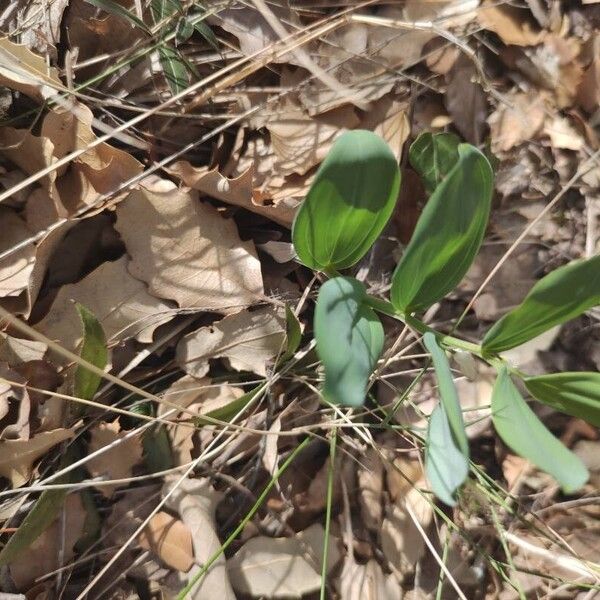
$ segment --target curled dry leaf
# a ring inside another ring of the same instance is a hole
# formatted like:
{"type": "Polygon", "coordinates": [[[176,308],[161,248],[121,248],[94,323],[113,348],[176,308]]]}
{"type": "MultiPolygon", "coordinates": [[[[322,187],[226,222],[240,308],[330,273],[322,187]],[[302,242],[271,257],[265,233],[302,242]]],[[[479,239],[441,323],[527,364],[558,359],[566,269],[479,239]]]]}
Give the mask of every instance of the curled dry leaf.
{"type": "MultiPolygon", "coordinates": [[[[208,479],[184,479],[176,488],[167,500],[168,507],[177,512],[185,525],[191,533],[196,563],[201,566],[222,546],[218,537],[215,516],[216,507],[221,499],[221,494],[215,491],[208,479]]],[[[228,577],[225,558],[221,555],[212,565],[201,582],[192,589],[188,597],[192,600],[212,600],[216,598],[224,600],[235,600],[235,596],[228,577]]],[[[173,478],[165,484],[164,493],[171,489],[179,478],[173,478]]],[[[197,565],[187,575],[188,580],[193,578],[201,567],[197,565]]]]}
{"type": "MultiPolygon", "coordinates": [[[[320,574],[323,548],[325,540],[323,527],[319,524],[315,524],[305,532],[298,533],[296,537],[276,538],[261,536],[249,539],[242,547],[226,564],[232,586],[239,593],[248,594],[254,597],[277,598],[299,598],[316,591],[320,588],[321,580],[320,574]]],[[[330,536],[328,540],[328,570],[332,569],[339,560],[340,555],[335,539],[330,536]]]]}
{"type": "MultiPolygon", "coordinates": [[[[133,467],[142,460],[142,446],[139,436],[134,436],[124,439],[130,433],[122,430],[117,419],[111,423],[101,423],[91,430],[91,438],[88,450],[90,454],[100,449],[113,444],[115,445],[87,462],[87,467],[92,477],[104,477],[108,479],[123,479],[131,476],[133,467]]],[[[111,497],[118,486],[98,486],[104,496],[111,497]]]]}
{"type": "Polygon", "coordinates": [[[56,520],[33,542],[26,552],[21,553],[9,566],[10,575],[18,591],[27,591],[37,578],[41,577],[69,563],[75,554],[74,547],[77,542],[83,535],[86,518],[86,512],[80,494],[68,494],[65,500],[64,506],[56,520]]]}
{"type": "Polygon", "coordinates": [[[82,339],[82,330],[75,307],[74,302],[79,302],[91,311],[100,322],[109,341],[120,341],[130,338],[134,338],[143,343],[151,343],[154,330],[160,325],[170,320],[173,316],[173,310],[170,305],[148,294],[146,286],[129,274],[126,267],[127,259],[123,257],[116,261],[104,263],[77,283],[62,286],[49,312],[34,328],[54,340],[58,341],[70,350],[74,350],[82,339]]]}
{"type": "Polygon", "coordinates": [[[267,306],[251,311],[246,310],[226,317],[213,325],[201,328],[183,337],[177,347],[177,361],[181,368],[191,375],[198,377],[205,376],[209,369],[209,359],[222,357],[227,359],[233,369],[244,371],[250,371],[262,376],[266,376],[266,363],[277,355],[282,349],[285,338],[285,313],[282,307],[267,306]]]}
{"type": "Polygon", "coordinates": [[[21,486],[27,482],[33,473],[33,464],[51,448],[61,442],[74,436],[74,429],[56,429],[40,433],[27,440],[7,440],[0,442],[0,475],[10,479],[13,488],[21,486]]]}
{"type": "Polygon", "coordinates": [[[194,564],[194,560],[191,534],[188,528],[179,520],[164,511],[160,511],[153,516],[138,538],[141,548],[152,550],[157,555],[170,567],[186,573],[194,564]]]}
{"type": "Polygon", "coordinates": [[[230,312],[252,305],[262,299],[263,289],[260,265],[252,242],[241,242],[234,221],[223,219],[211,205],[197,201],[196,194],[177,189],[173,183],[155,178],[150,178],[118,206],[116,227],[124,241],[130,256],[129,271],[137,278],[147,283],[151,293],[158,297],[173,300],[182,308],[230,312]]]}

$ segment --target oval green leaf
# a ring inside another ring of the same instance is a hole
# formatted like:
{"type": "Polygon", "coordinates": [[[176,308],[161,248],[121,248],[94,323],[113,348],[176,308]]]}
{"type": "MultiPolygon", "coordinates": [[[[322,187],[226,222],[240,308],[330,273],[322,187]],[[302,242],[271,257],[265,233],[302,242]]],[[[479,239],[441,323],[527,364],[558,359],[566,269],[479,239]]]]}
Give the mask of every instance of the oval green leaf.
{"type": "Polygon", "coordinates": [[[372,132],[364,130],[354,130],[343,133],[337,140],[317,172],[307,196],[297,213],[292,230],[292,237],[295,250],[303,264],[315,270],[329,272],[347,268],[357,263],[366,253],[384,228],[392,213],[398,196],[400,181],[400,173],[395,156],[384,140],[372,132]]]}
{"type": "Polygon", "coordinates": [[[600,254],[587,260],[577,261],[556,269],[537,282],[520,305],[508,313],[493,326],[484,337],[482,348],[486,354],[495,354],[523,344],[551,328],[574,318],[600,303],[600,254]]]}
{"type": "Polygon", "coordinates": [[[469,454],[469,449],[468,444],[461,407],[449,364],[445,353],[439,346],[435,337],[431,332],[426,332],[423,338],[424,344],[431,355],[437,379],[440,398],[446,413],[451,431],[457,446],[468,460],[469,454]]]}
{"type": "MultiPolygon", "coordinates": [[[[81,358],[101,369],[105,369],[108,359],[108,353],[105,335],[101,324],[92,312],[83,305],[76,303],[76,308],[79,314],[83,328],[83,342],[80,354],[81,358]]],[[[74,378],[74,393],[76,397],[87,400],[91,400],[96,392],[101,380],[100,376],[90,371],[82,365],[77,365],[74,378]]]]}
{"type": "Polygon", "coordinates": [[[395,271],[392,283],[391,300],[397,310],[408,313],[426,309],[456,287],[468,270],[482,243],[489,216],[493,187],[493,174],[489,162],[479,150],[467,144],[461,144],[458,148],[459,158],[448,174],[436,188],[426,205],[418,221],[413,235],[395,271]]]}
{"type": "Polygon", "coordinates": [[[364,404],[370,376],[374,369],[383,349],[384,333],[382,325],[374,311],[365,303],[366,293],[364,286],[353,278],[337,277],[322,284],[317,300],[314,319],[314,328],[317,353],[324,366],[325,374],[325,381],[322,392],[325,399],[334,404],[357,407],[364,404]]]}
{"type": "Polygon", "coordinates": [[[432,193],[450,171],[459,159],[458,148],[460,144],[460,138],[453,133],[431,133],[427,132],[422,134],[414,141],[409,150],[409,160],[411,165],[422,178],[427,192],[432,193]]]}
{"type": "Polygon", "coordinates": [[[574,492],[583,486],[589,477],[588,471],[578,457],[570,451],[544,426],[524,400],[516,387],[511,380],[507,371],[504,367],[499,373],[492,394],[492,417],[495,429],[503,441],[514,451],[554,477],[566,493],[574,492]]]}
{"type": "Polygon", "coordinates": [[[595,426],[600,428],[600,372],[564,372],[524,378],[524,382],[529,393],[539,401],[552,407],[559,411],[585,420],[595,426]]]}
{"type": "Polygon", "coordinates": [[[439,499],[449,506],[454,506],[456,502],[455,498],[456,492],[466,480],[469,470],[469,461],[459,446],[455,437],[452,433],[450,423],[443,404],[440,403],[433,411],[430,416],[426,443],[425,466],[426,473],[432,490],[439,499]]]}

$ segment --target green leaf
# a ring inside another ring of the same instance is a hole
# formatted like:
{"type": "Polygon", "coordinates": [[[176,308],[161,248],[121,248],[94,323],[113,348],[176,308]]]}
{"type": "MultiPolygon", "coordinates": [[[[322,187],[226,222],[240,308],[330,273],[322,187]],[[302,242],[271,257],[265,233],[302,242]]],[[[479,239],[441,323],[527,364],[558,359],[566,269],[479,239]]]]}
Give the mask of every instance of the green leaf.
{"type": "Polygon", "coordinates": [[[53,522],[61,509],[68,490],[59,489],[57,490],[47,490],[42,493],[21,524],[18,529],[10,538],[0,553],[0,565],[6,565],[13,561],[31,546],[31,545],[53,522]]]}
{"type": "Polygon", "coordinates": [[[158,48],[160,63],[165,77],[173,95],[179,94],[189,86],[190,80],[190,74],[187,66],[177,49],[166,43],[158,48]]]}
{"type": "Polygon", "coordinates": [[[149,472],[153,473],[163,471],[171,468],[174,466],[169,437],[166,429],[163,424],[158,424],[144,431],[142,441],[144,460],[149,472]]]}
{"type": "Polygon", "coordinates": [[[397,310],[408,313],[426,309],[454,289],[466,273],[479,250],[487,225],[493,189],[493,174],[489,163],[483,154],[473,146],[462,144],[458,146],[459,160],[433,192],[419,219],[412,237],[395,271],[392,283],[391,300],[397,310]]]}
{"type": "Polygon", "coordinates": [[[201,35],[210,46],[218,52],[219,51],[218,40],[215,34],[205,20],[205,13],[199,13],[189,16],[189,21],[197,32],[201,35]]]}
{"type": "MultiPolygon", "coordinates": [[[[83,326],[83,343],[80,354],[81,358],[101,369],[106,367],[108,359],[108,354],[105,335],[102,326],[94,314],[83,305],[76,303],[76,307],[83,326]]],[[[87,400],[91,400],[96,392],[101,381],[101,377],[90,371],[85,367],[78,364],[75,371],[74,382],[74,396],[87,400]]]]}
{"type": "Polygon", "coordinates": [[[422,178],[427,192],[431,193],[449,172],[459,159],[458,147],[461,139],[453,133],[438,133],[434,134],[426,132],[422,134],[414,141],[409,150],[409,159],[412,166],[422,178]]]}
{"type": "Polygon", "coordinates": [[[77,553],[81,553],[89,549],[99,537],[103,522],[97,507],[92,493],[90,489],[83,489],[80,493],[83,506],[86,513],[81,536],[74,546],[77,553]]]}
{"type": "Polygon", "coordinates": [[[523,344],[551,328],[576,317],[600,303],[600,254],[587,260],[577,261],[554,270],[536,283],[521,304],[503,317],[485,335],[482,345],[483,351],[487,354],[495,354],[523,344]]]}
{"type": "Polygon", "coordinates": [[[526,403],[513,383],[506,369],[502,368],[494,386],[492,396],[492,417],[495,428],[502,440],[514,451],[554,477],[566,493],[574,492],[583,486],[589,477],[587,470],[579,458],[565,447],[559,440],[550,433],[526,403]]]}
{"type": "Polygon", "coordinates": [[[322,284],[317,300],[314,321],[314,328],[317,353],[325,368],[324,398],[332,403],[349,406],[360,406],[364,403],[370,376],[374,369],[383,349],[384,339],[383,327],[374,311],[365,303],[366,293],[364,286],[353,278],[337,277],[322,284]]]}
{"type": "Polygon", "coordinates": [[[456,440],[452,433],[449,421],[443,404],[440,403],[433,411],[430,416],[426,443],[425,466],[427,476],[432,489],[436,496],[447,505],[452,506],[456,504],[455,496],[456,492],[467,478],[469,470],[469,461],[458,445],[456,440]]]}
{"type": "Polygon", "coordinates": [[[176,34],[175,38],[177,43],[182,43],[188,40],[193,34],[195,30],[194,25],[185,17],[181,17],[177,23],[176,30],[176,34]]]}
{"type": "Polygon", "coordinates": [[[116,16],[124,19],[134,26],[139,28],[149,34],[151,33],[149,29],[143,21],[116,2],[112,0],[85,0],[90,4],[107,12],[116,16]]]}
{"type": "Polygon", "coordinates": [[[400,181],[400,174],[396,158],[387,144],[373,132],[362,130],[347,131],[338,138],[317,172],[307,196],[297,213],[293,226],[292,237],[295,249],[300,259],[306,266],[319,271],[330,272],[347,268],[357,263],[366,253],[384,228],[392,213],[398,196],[400,181]]]}
{"type": "Polygon", "coordinates": [[[197,417],[195,421],[197,425],[211,424],[210,419],[216,419],[220,421],[229,421],[253,400],[257,395],[265,390],[265,384],[261,384],[239,397],[233,400],[228,404],[215,409],[197,417]]]}
{"type": "Polygon", "coordinates": [[[286,349],[280,360],[280,364],[288,360],[295,354],[301,342],[302,334],[300,324],[297,317],[286,303],[285,309],[286,315],[286,349]]]}
{"type": "Polygon", "coordinates": [[[176,13],[183,14],[183,8],[179,0],[152,0],[151,5],[151,11],[155,24],[159,24],[176,13]]]}
{"type": "Polygon", "coordinates": [[[584,419],[596,427],[600,427],[600,372],[564,372],[524,378],[524,383],[530,394],[538,400],[564,413],[584,419]]]}
{"type": "Polygon", "coordinates": [[[469,454],[468,440],[466,435],[462,412],[458,396],[448,361],[444,352],[439,346],[435,337],[432,333],[428,332],[423,336],[424,344],[431,355],[438,383],[440,398],[447,416],[451,432],[453,436],[457,446],[468,460],[469,454]]]}

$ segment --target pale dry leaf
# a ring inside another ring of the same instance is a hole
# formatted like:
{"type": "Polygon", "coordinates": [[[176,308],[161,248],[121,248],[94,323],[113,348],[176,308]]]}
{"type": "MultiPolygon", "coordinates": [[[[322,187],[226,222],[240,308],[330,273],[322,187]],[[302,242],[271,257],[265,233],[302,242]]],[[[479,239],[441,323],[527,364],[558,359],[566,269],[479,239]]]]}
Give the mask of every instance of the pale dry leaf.
{"type": "Polygon", "coordinates": [[[58,71],[52,67],[48,67],[44,58],[35,54],[24,45],[14,43],[3,37],[0,41],[0,84],[19,91],[36,100],[43,101],[55,95],[57,90],[62,90],[63,86],[58,76],[58,71]]]}
{"type": "Polygon", "coordinates": [[[27,440],[7,440],[0,442],[0,475],[10,480],[13,488],[21,486],[27,482],[33,473],[33,464],[50,449],[59,443],[74,436],[74,429],[57,429],[40,433],[27,440]]]}
{"type": "MultiPolygon", "coordinates": [[[[216,507],[223,496],[212,487],[209,479],[185,479],[179,483],[167,500],[167,506],[178,513],[185,525],[191,533],[194,549],[194,554],[197,565],[202,565],[222,546],[218,536],[215,515],[216,507]]],[[[192,600],[212,600],[216,598],[224,600],[235,600],[235,596],[227,574],[225,557],[221,555],[208,570],[206,574],[197,585],[193,587],[188,596],[192,600]]],[[[164,494],[175,485],[178,478],[168,480],[163,489],[164,494]]],[[[199,570],[201,566],[196,566],[187,573],[186,578],[191,581],[199,570]]]]}
{"type": "Polygon", "coordinates": [[[144,284],[130,275],[126,268],[127,258],[123,257],[116,261],[104,263],[76,284],[62,285],[48,313],[35,327],[39,331],[51,339],[57,340],[69,350],[74,350],[82,340],[82,328],[74,303],[79,302],[88,308],[100,322],[104,330],[107,340],[118,341],[134,338],[143,343],[151,343],[154,330],[160,325],[170,320],[174,315],[172,306],[149,294],[144,284]]]}
{"type": "MultiPolygon", "coordinates": [[[[54,144],[46,137],[33,135],[29,129],[18,129],[10,127],[1,127],[0,132],[0,153],[20,168],[28,175],[32,175],[52,165],[56,160],[54,153],[54,144]]],[[[53,195],[57,195],[53,188],[57,176],[56,171],[54,170],[39,179],[39,184],[53,195]]]]}
{"type": "Polygon", "coordinates": [[[42,342],[14,337],[0,332],[0,361],[5,362],[10,366],[14,366],[26,362],[36,360],[41,360],[44,356],[47,350],[47,345],[42,342]]]}
{"type": "Polygon", "coordinates": [[[555,115],[552,118],[547,120],[542,131],[550,138],[551,145],[556,148],[576,151],[580,150],[584,147],[585,142],[582,136],[566,117],[555,115]]]}
{"type": "Polygon", "coordinates": [[[160,511],[153,516],[138,537],[139,544],[142,548],[152,550],[165,563],[170,567],[182,572],[187,572],[194,563],[192,539],[189,529],[179,520],[164,511],[160,511]]]}
{"type": "MultiPolygon", "coordinates": [[[[265,469],[269,475],[274,475],[277,469],[278,457],[278,446],[279,436],[277,435],[281,430],[281,418],[278,416],[271,425],[269,429],[269,435],[266,436],[265,447],[262,456],[262,462],[265,469]]],[[[279,483],[277,480],[276,485],[279,489],[279,483]]]]}
{"type": "Polygon", "coordinates": [[[272,306],[267,306],[250,311],[246,310],[226,317],[211,326],[201,328],[183,337],[177,345],[176,359],[180,367],[189,374],[198,377],[205,376],[209,369],[209,359],[221,357],[226,358],[233,369],[241,371],[250,371],[263,376],[267,374],[267,362],[274,358],[281,349],[285,339],[285,317],[283,308],[272,306]]]}
{"type": "Polygon", "coordinates": [[[187,161],[179,161],[172,164],[167,170],[171,174],[180,178],[185,185],[199,191],[203,194],[230,204],[249,210],[290,228],[296,210],[286,202],[279,202],[275,204],[263,204],[255,200],[253,181],[254,177],[254,166],[251,165],[235,177],[229,178],[223,175],[216,169],[211,169],[207,167],[194,167],[187,161]]]}
{"type": "MultiPolygon", "coordinates": [[[[239,593],[248,594],[254,597],[277,598],[300,598],[319,589],[321,580],[319,557],[313,555],[311,545],[314,544],[315,549],[324,545],[324,531],[321,525],[320,536],[311,534],[311,544],[307,544],[300,536],[285,538],[275,538],[260,536],[248,540],[236,554],[227,561],[227,568],[232,586],[239,593]]],[[[336,557],[335,542],[330,536],[328,542],[331,552],[329,567],[333,566],[336,557]]]]}
{"type": "Polygon", "coordinates": [[[344,562],[344,566],[338,582],[338,589],[341,597],[345,600],[401,600],[404,592],[395,577],[391,574],[384,574],[379,563],[372,559],[365,564],[358,564],[349,552],[344,562]]]}
{"type": "Polygon", "coordinates": [[[506,96],[507,102],[499,105],[488,118],[493,152],[507,151],[517,145],[534,139],[543,127],[546,116],[543,95],[539,93],[529,92],[514,92],[506,96]]]}
{"type": "Polygon", "coordinates": [[[583,48],[583,57],[588,63],[583,73],[577,92],[577,102],[590,114],[594,112],[600,104],[600,33],[596,32],[583,48]]]}
{"type": "MultiPolygon", "coordinates": [[[[36,250],[34,244],[29,244],[20,250],[0,261],[0,297],[16,297],[28,288],[31,275],[34,267],[36,250]]],[[[31,233],[26,224],[16,212],[8,207],[0,206],[0,230],[2,234],[0,241],[0,251],[7,251],[19,243],[31,237],[31,233]]]]}
{"type": "Polygon", "coordinates": [[[358,496],[361,512],[365,526],[372,531],[380,531],[382,519],[382,503],[383,481],[384,469],[381,457],[375,448],[369,447],[365,453],[360,457],[360,463],[357,470],[358,496]]]}
{"type": "Polygon", "coordinates": [[[11,577],[18,591],[28,591],[36,579],[54,571],[70,562],[75,554],[74,547],[83,534],[86,517],[86,512],[80,494],[67,494],[63,508],[54,522],[17,558],[9,566],[11,577]]]}
{"type": "Polygon", "coordinates": [[[534,46],[540,43],[543,39],[545,32],[539,30],[533,22],[529,19],[527,10],[504,4],[499,4],[491,0],[487,0],[480,8],[477,15],[480,24],[483,28],[496,33],[505,44],[519,46],[534,46]]]}
{"type": "Polygon", "coordinates": [[[330,111],[325,115],[311,117],[290,102],[281,107],[276,117],[268,120],[266,126],[270,134],[272,148],[276,157],[273,167],[277,174],[285,176],[292,174],[305,175],[310,169],[319,164],[324,159],[336,138],[345,130],[356,128],[360,122],[352,106],[346,106],[330,111]]]}
{"type": "Polygon", "coordinates": [[[116,227],[124,241],[130,256],[129,271],[137,278],[147,283],[150,293],[162,298],[173,300],[182,308],[230,312],[255,304],[263,298],[263,287],[260,266],[252,241],[241,242],[234,221],[222,218],[214,207],[197,200],[196,193],[179,190],[169,181],[153,178],[144,180],[144,184],[118,205],[116,227]]]}
{"type": "Polygon", "coordinates": [[[60,39],[60,27],[63,13],[68,4],[68,0],[58,0],[48,3],[43,0],[17,0],[6,4],[4,9],[0,16],[0,34],[14,36],[18,34],[20,43],[39,54],[51,56],[53,63],[57,58],[56,47],[60,39]]]}
{"type": "Polygon", "coordinates": [[[399,162],[401,161],[403,147],[410,134],[410,123],[407,116],[408,105],[406,101],[401,100],[393,95],[388,95],[373,103],[371,109],[367,114],[364,120],[360,123],[360,127],[364,129],[372,130],[387,142],[399,162]]]}
{"type": "MultiPolygon", "coordinates": [[[[132,436],[109,449],[94,457],[86,463],[88,470],[93,477],[104,477],[108,479],[123,479],[131,476],[133,467],[141,461],[143,452],[140,436],[132,436]]],[[[88,450],[90,454],[98,450],[121,440],[127,435],[128,431],[121,431],[120,423],[116,420],[111,423],[101,423],[92,429],[90,442],[88,450]]],[[[104,496],[111,497],[118,486],[98,486],[104,496]]]]}
{"type": "Polygon", "coordinates": [[[8,382],[14,382],[19,384],[23,384],[27,382],[25,377],[12,369],[5,363],[0,363],[0,440],[25,440],[29,439],[30,433],[30,426],[29,421],[31,405],[30,398],[27,388],[13,385],[8,382]]]}

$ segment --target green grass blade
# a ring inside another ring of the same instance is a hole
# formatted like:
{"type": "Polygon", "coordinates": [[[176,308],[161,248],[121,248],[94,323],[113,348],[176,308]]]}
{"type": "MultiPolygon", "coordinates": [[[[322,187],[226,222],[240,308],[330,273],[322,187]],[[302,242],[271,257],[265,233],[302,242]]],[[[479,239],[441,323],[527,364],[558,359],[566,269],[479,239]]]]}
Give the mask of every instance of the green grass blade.
{"type": "Polygon", "coordinates": [[[84,0],[88,3],[113,15],[124,19],[134,26],[139,28],[149,34],[151,33],[149,29],[143,21],[116,2],[112,0],[84,0]]]}

